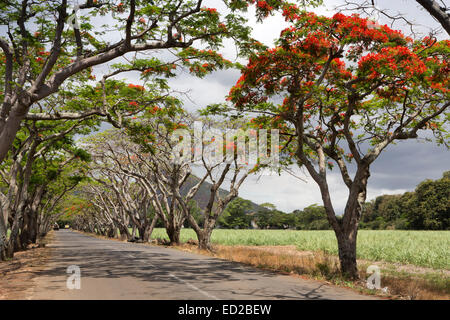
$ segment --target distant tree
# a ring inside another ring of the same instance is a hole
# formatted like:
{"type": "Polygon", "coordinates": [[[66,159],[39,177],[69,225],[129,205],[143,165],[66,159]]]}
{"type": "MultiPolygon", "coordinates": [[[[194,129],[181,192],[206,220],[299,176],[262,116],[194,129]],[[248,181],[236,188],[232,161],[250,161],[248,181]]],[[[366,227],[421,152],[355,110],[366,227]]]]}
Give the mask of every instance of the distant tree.
{"type": "Polygon", "coordinates": [[[383,219],[385,221],[393,221],[401,216],[402,212],[401,202],[400,201],[401,195],[383,195],[376,198],[375,201],[373,210],[379,214],[383,219]]]}
{"type": "Polygon", "coordinates": [[[288,220],[288,215],[285,213],[276,209],[271,211],[270,227],[274,229],[285,229],[289,227],[288,220]]]}
{"type": "Polygon", "coordinates": [[[307,207],[301,211],[297,211],[294,213],[296,217],[296,228],[302,230],[323,230],[330,229],[330,226],[328,222],[326,212],[324,206],[319,206],[316,204],[307,207]]]}
{"type": "Polygon", "coordinates": [[[273,204],[268,202],[264,203],[263,203],[258,206],[271,210],[275,210],[276,208],[277,207],[273,204]]]}
{"type": "Polygon", "coordinates": [[[285,213],[284,218],[284,228],[287,228],[292,229],[296,227],[296,218],[294,214],[292,213],[285,213]]]}
{"type": "Polygon", "coordinates": [[[375,198],[373,201],[367,202],[363,205],[362,214],[360,225],[360,228],[365,229],[384,229],[386,223],[383,217],[379,215],[378,211],[374,209],[375,207],[375,198]]]}
{"type": "Polygon", "coordinates": [[[407,192],[401,195],[383,195],[365,204],[363,212],[361,227],[371,229],[384,229],[389,228],[398,229],[429,230],[446,230],[449,228],[450,210],[450,177],[449,172],[444,172],[443,177],[434,181],[429,179],[422,182],[417,186],[414,192],[407,192]]]}
{"type": "Polygon", "coordinates": [[[255,216],[257,224],[260,228],[265,229],[269,228],[276,229],[282,229],[291,228],[295,226],[296,222],[295,215],[286,213],[276,209],[276,206],[270,203],[265,203],[258,205],[263,208],[258,211],[255,216]]]}
{"type": "Polygon", "coordinates": [[[271,210],[263,208],[263,209],[258,210],[257,214],[256,212],[255,219],[256,217],[258,227],[262,229],[266,229],[270,227],[272,212],[271,210]]]}
{"type": "Polygon", "coordinates": [[[219,224],[226,228],[230,228],[245,229],[250,227],[251,216],[247,214],[251,211],[252,205],[251,201],[240,198],[236,198],[236,199],[230,202],[226,208],[223,214],[219,219],[219,224]]]}
{"type": "Polygon", "coordinates": [[[439,230],[446,230],[450,228],[450,181],[448,172],[446,172],[442,178],[437,180],[425,180],[416,187],[415,191],[417,211],[416,211],[422,219],[424,229],[439,230]]]}

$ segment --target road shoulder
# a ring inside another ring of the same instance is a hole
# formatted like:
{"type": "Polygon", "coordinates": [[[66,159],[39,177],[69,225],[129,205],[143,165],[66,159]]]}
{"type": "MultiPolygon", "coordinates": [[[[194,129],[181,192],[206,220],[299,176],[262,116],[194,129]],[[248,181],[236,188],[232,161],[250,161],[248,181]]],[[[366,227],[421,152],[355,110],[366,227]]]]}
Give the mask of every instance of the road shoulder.
{"type": "Polygon", "coordinates": [[[32,296],[36,284],[35,280],[38,276],[46,267],[52,255],[52,248],[46,245],[53,241],[53,234],[49,233],[43,241],[44,247],[38,247],[35,246],[23,251],[16,252],[14,256],[11,260],[0,262],[0,300],[27,300],[32,296]]]}

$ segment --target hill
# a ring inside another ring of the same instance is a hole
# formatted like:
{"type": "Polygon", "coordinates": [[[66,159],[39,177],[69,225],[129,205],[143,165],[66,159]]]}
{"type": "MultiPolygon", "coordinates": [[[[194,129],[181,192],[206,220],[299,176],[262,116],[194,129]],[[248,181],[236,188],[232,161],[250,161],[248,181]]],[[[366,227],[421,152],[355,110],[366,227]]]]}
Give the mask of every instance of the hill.
{"type": "MultiPolygon", "coordinates": [[[[200,186],[200,187],[197,193],[194,197],[194,199],[199,207],[199,208],[204,209],[207,205],[210,195],[210,191],[212,184],[206,181],[200,186]]],[[[186,195],[189,189],[193,187],[200,180],[196,175],[191,175],[184,184],[180,190],[182,195],[186,195]]],[[[255,203],[251,201],[252,209],[251,211],[256,212],[264,209],[264,208],[255,203]]],[[[228,191],[222,188],[219,189],[219,195],[224,198],[228,193],[228,191]]]]}

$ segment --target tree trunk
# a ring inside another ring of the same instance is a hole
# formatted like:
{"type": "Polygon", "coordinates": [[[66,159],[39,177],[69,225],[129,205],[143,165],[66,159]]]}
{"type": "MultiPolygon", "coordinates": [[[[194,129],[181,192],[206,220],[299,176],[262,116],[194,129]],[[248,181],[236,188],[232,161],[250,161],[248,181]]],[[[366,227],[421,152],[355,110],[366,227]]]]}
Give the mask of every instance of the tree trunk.
{"type": "Polygon", "coordinates": [[[31,242],[32,243],[37,243],[38,235],[38,216],[36,212],[33,212],[32,216],[30,218],[30,223],[29,230],[30,232],[29,239],[31,242]]]}
{"type": "Polygon", "coordinates": [[[352,185],[350,189],[349,195],[342,220],[340,224],[342,226],[336,232],[338,243],[341,270],[344,276],[354,280],[359,278],[356,259],[356,249],[358,226],[361,216],[362,208],[366,198],[367,182],[370,174],[368,165],[360,165],[357,171],[352,185]]]}
{"type": "Polygon", "coordinates": [[[143,236],[143,241],[145,242],[149,242],[151,235],[158,220],[158,215],[155,214],[155,215],[152,220],[151,224],[145,229],[143,236]]]}
{"type": "Polygon", "coordinates": [[[200,228],[193,217],[190,214],[189,219],[190,223],[197,235],[198,241],[198,248],[202,250],[205,250],[212,251],[211,240],[211,235],[214,229],[216,220],[209,217],[206,217],[204,222],[203,223],[203,228],[200,228]]]}
{"type": "Polygon", "coordinates": [[[415,0],[421,5],[439,22],[449,35],[450,35],[450,16],[447,12],[446,14],[445,8],[441,8],[438,1],[430,0],[415,0]]]}
{"type": "MultiPolygon", "coordinates": [[[[29,236],[29,232],[28,228],[29,224],[28,220],[29,220],[28,212],[25,212],[23,215],[23,220],[22,225],[20,229],[20,233],[18,237],[20,243],[20,247],[24,248],[28,245],[29,241],[28,236],[29,236]]],[[[20,248],[16,247],[16,251],[20,250],[18,249],[20,248]]]]}
{"type": "Polygon", "coordinates": [[[309,172],[319,186],[321,193],[323,202],[327,215],[328,220],[334,231],[338,242],[338,249],[341,271],[344,277],[351,279],[359,279],[356,258],[356,247],[358,224],[361,217],[362,207],[366,198],[366,194],[367,182],[370,175],[368,163],[358,164],[358,169],[352,182],[348,182],[349,194],[343,216],[338,220],[335,213],[331,200],[326,179],[318,174],[311,165],[307,166],[309,172]]]}
{"type": "Polygon", "coordinates": [[[210,242],[212,230],[206,229],[198,231],[197,233],[198,241],[198,248],[202,250],[206,250],[210,251],[212,250],[211,241],[210,242]]]}
{"type": "Polygon", "coordinates": [[[171,224],[166,229],[167,234],[169,238],[171,246],[172,245],[179,245],[180,243],[180,238],[181,228],[182,227],[171,224]]]}
{"type": "MultiPolygon", "coordinates": [[[[12,245],[14,254],[16,252],[22,251],[26,249],[26,246],[21,242],[20,233],[16,235],[14,243],[12,245]]],[[[11,258],[13,257],[12,255],[11,258]]]]}
{"type": "Polygon", "coordinates": [[[32,229],[32,215],[30,211],[31,210],[26,210],[26,211],[23,215],[23,220],[20,235],[19,237],[20,241],[20,247],[24,249],[31,243],[32,243],[31,236],[32,232],[31,227],[32,229]]]}
{"type": "Polygon", "coordinates": [[[2,216],[0,216],[0,261],[2,261],[6,260],[6,255],[7,237],[7,230],[2,216]]]}
{"type": "Polygon", "coordinates": [[[5,240],[2,238],[0,238],[0,261],[5,261],[7,259],[6,248],[6,240],[5,240]]]}
{"type": "MultiPolygon", "coordinates": [[[[11,233],[7,243],[6,250],[6,257],[9,258],[13,258],[14,254],[14,252],[19,250],[21,249],[20,244],[19,231],[22,225],[23,221],[23,213],[19,211],[20,212],[15,212],[12,216],[14,217],[13,221],[11,225],[11,233]]],[[[19,209],[23,209],[23,206],[19,206],[19,209]]]]}
{"type": "Polygon", "coordinates": [[[20,124],[23,119],[28,111],[29,105],[27,106],[16,103],[16,105],[11,109],[10,113],[6,122],[2,128],[0,128],[0,163],[2,163],[6,157],[13,143],[17,133],[20,127],[20,124]]]}
{"type": "Polygon", "coordinates": [[[37,213],[36,213],[31,210],[27,210],[24,214],[24,218],[23,227],[22,227],[20,236],[22,247],[26,248],[29,244],[37,242],[38,228],[37,213]]]}
{"type": "Polygon", "coordinates": [[[110,238],[116,238],[117,233],[117,229],[113,227],[107,226],[106,228],[107,232],[107,236],[110,238]]]}
{"type": "Polygon", "coordinates": [[[6,257],[10,259],[14,257],[15,252],[20,250],[21,248],[20,244],[20,240],[18,232],[18,228],[17,228],[12,227],[11,233],[6,246],[6,257]]]}
{"type": "Polygon", "coordinates": [[[39,221],[38,223],[39,218],[38,209],[40,202],[41,204],[42,197],[44,193],[45,187],[44,185],[40,185],[35,192],[27,213],[28,215],[28,230],[29,232],[28,239],[30,243],[36,243],[37,241],[39,226],[39,221]]]}
{"type": "Polygon", "coordinates": [[[357,266],[356,255],[356,250],[357,228],[349,234],[342,233],[337,235],[339,256],[341,271],[344,277],[351,279],[357,279],[359,278],[357,266]]]}
{"type": "Polygon", "coordinates": [[[131,235],[127,227],[125,226],[119,226],[120,236],[121,240],[129,240],[131,239],[131,235]]]}

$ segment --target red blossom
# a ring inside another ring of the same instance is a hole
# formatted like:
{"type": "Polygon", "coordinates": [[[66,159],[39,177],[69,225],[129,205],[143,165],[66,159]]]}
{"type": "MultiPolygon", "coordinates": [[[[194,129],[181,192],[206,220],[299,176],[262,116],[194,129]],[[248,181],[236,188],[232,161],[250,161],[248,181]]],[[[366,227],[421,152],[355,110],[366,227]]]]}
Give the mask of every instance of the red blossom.
{"type": "Polygon", "coordinates": [[[140,91],[144,91],[145,89],[144,87],[140,85],[128,84],[128,88],[136,89],[140,91]]]}
{"type": "Polygon", "coordinates": [[[217,14],[217,9],[213,8],[210,8],[205,7],[201,8],[201,11],[203,11],[207,12],[211,14],[217,14]]]}

